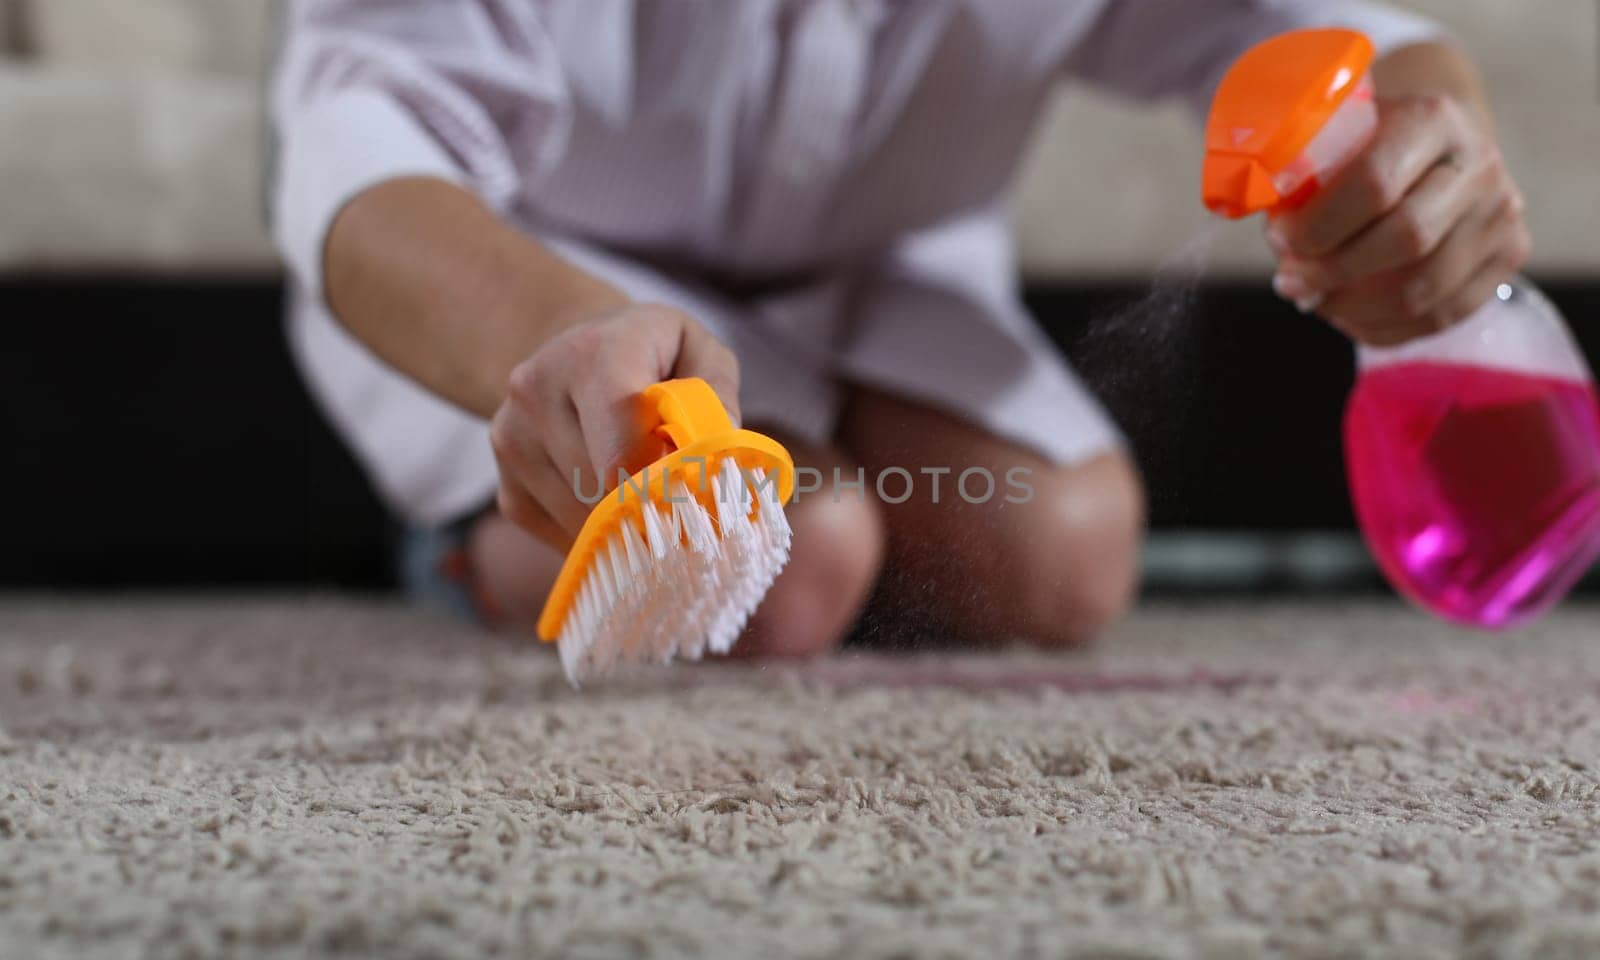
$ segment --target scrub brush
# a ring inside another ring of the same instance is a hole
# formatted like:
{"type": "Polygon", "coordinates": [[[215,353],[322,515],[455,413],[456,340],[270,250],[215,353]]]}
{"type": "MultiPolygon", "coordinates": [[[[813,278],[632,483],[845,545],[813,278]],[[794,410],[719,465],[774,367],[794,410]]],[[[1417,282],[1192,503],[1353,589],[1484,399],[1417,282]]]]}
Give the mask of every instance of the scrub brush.
{"type": "Polygon", "coordinates": [[[699,378],[659,382],[641,394],[648,413],[660,422],[652,431],[671,451],[634,473],[595,505],[567,556],[538,622],[540,638],[557,642],[564,670],[574,686],[615,666],[632,663],[666,663],[677,657],[697,660],[707,652],[726,654],[789,557],[792,534],[782,506],[793,492],[794,467],[783,445],[759,433],[735,428],[712,388],[699,378]]]}

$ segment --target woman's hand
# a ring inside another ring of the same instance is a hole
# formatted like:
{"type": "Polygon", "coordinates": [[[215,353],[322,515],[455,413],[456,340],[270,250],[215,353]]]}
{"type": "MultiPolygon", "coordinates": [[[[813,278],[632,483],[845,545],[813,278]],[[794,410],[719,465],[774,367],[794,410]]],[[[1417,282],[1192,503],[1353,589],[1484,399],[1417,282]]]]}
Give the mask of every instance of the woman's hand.
{"type": "Polygon", "coordinates": [[[651,453],[641,447],[651,442],[637,399],[646,386],[675,377],[702,377],[712,386],[734,420],[738,422],[738,365],[734,355],[691,317],[669,306],[632,304],[586,316],[542,345],[510,373],[506,397],[491,421],[491,443],[501,472],[497,503],[501,513],[545,542],[564,550],[576,536],[592,507],[579,498],[579,491],[592,498],[599,483],[607,491],[617,486],[617,468],[651,453]]]}
{"type": "Polygon", "coordinates": [[[1304,207],[1276,217],[1268,226],[1268,239],[1281,261],[1274,288],[1304,311],[1316,311],[1352,338],[1372,345],[1392,345],[1443,329],[1469,316],[1493,295],[1495,288],[1520,269],[1530,254],[1530,238],[1523,219],[1524,200],[1506,169],[1485,114],[1452,95],[1422,95],[1379,101],[1380,128],[1370,146],[1304,207]]]}

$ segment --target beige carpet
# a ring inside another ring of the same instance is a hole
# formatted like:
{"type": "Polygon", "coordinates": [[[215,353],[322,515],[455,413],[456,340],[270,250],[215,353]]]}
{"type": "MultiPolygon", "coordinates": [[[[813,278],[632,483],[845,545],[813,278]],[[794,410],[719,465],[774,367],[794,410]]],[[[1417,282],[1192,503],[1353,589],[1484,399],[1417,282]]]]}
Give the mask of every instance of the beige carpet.
{"type": "Polygon", "coordinates": [[[551,657],[395,608],[329,600],[179,603],[0,600],[0,956],[821,956],[898,957],[1575,956],[1600,954],[1600,806],[1600,615],[1582,609],[1513,639],[1454,634],[1393,607],[1156,608],[1143,613],[1102,649],[1078,658],[839,659],[811,669],[687,668],[579,694],[566,689],[551,657]]]}

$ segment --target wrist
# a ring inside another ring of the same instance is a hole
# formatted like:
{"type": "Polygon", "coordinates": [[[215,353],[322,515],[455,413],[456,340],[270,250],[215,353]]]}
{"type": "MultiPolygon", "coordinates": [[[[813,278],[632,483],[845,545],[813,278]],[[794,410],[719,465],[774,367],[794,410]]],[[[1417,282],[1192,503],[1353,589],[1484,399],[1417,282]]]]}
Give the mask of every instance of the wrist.
{"type": "Polygon", "coordinates": [[[479,389],[495,408],[504,400],[512,370],[570,328],[589,323],[631,303],[630,299],[616,287],[561,260],[541,245],[518,235],[525,247],[492,273],[503,282],[509,280],[484,326],[504,332],[487,340],[491,354],[478,365],[483,374],[479,389]]]}

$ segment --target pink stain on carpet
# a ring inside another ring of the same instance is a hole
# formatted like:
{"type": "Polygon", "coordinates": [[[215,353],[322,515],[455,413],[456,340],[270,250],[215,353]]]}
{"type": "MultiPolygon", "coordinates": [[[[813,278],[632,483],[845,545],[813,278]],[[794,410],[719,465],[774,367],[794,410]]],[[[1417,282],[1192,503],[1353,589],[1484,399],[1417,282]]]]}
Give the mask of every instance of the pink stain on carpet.
{"type": "Polygon", "coordinates": [[[866,687],[906,688],[939,687],[973,691],[1020,692],[1050,690],[1070,693],[1171,692],[1210,689],[1229,694],[1243,687],[1269,685],[1277,679],[1270,674],[1246,672],[1216,672],[1200,667],[1182,673],[1134,672],[1068,667],[1042,663],[1024,667],[998,666],[980,659],[908,660],[892,657],[866,656],[820,661],[794,669],[796,677],[845,688],[866,687]]]}
{"type": "Polygon", "coordinates": [[[1424,716],[1429,715],[1469,715],[1479,712],[1479,703],[1475,698],[1460,696],[1440,696],[1420,688],[1413,688],[1387,698],[1388,707],[1401,714],[1424,716]]]}

